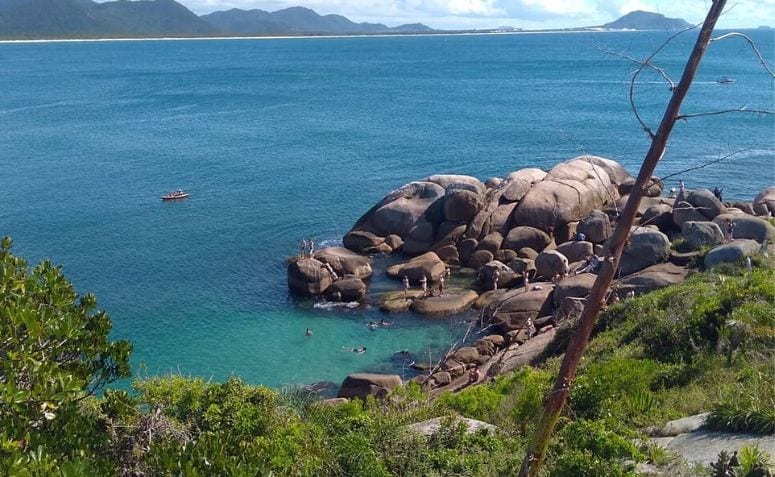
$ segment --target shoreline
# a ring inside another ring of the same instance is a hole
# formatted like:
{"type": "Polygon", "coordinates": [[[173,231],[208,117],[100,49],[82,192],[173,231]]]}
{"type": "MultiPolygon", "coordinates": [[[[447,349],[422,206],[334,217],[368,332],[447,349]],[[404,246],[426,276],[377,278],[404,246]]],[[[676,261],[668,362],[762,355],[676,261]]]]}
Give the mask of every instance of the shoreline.
{"type": "Polygon", "coordinates": [[[277,40],[320,39],[365,38],[384,38],[452,36],[475,36],[508,35],[562,34],[595,33],[616,33],[651,32],[659,30],[611,30],[580,29],[576,30],[534,30],[512,31],[471,31],[428,33],[384,34],[299,35],[279,36],[226,36],[204,37],[162,37],[94,38],[64,38],[42,39],[0,39],[0,44],[28,44],[51,43],[98,42],[128,42],[151,41],[194,41],[217,40],[277,40]]]}

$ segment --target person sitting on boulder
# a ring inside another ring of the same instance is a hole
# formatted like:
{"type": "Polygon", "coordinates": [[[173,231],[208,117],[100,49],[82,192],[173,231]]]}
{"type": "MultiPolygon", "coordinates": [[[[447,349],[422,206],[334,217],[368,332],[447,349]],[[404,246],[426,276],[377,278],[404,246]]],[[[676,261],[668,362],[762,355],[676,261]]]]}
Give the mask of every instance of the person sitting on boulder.
{"type": "Polygon", "coordinates": [[[579,232],[575,235],[574,240],[577,241],[585,241],[586,239],[585,233],[579,232]]]}
{"type": "Polygon", "coordinates": [[[408,277],[405,275],[402,280],[404,288],[405,293],[404,295],[405,299],[408,299],[408,292],[410,288],[410,283],[408,277]]]}
{"type": "Polygon", "coordinates": [[[421,279],[420,278],[420,282],[422,289],[423,293],[423,297],[427,297],[428,295],[428,281],[427,276],[423,275],[421,279]]]}
{"type": "Polygon", "coordinates": [[[720,201],[723,201],[722,196],[723,189],[719,189],[718,187],[715,187],[713,191],[713,195],[720,201]]]}
{"type": "Polygon", "coordinates": [[[469,372],[469,379],[468,383],[470,384],[474,384],[478,382],[481,376],[479,369],[475,365],[471,365],[471,368],[469,372]]]}
{"type": "Polygon", "coordinates": [[[590,272],[596,272],[599,270],[601,263],[601,259],[597,255],[593,254],[586,258],[582,267],[574,271],[574,275],[590,272]]]}

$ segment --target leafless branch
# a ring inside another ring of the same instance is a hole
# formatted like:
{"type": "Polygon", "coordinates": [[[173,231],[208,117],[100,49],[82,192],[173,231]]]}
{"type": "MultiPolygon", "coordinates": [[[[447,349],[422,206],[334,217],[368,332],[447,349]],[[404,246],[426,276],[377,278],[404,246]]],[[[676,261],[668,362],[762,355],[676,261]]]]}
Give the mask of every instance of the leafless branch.
{"type": "Polygon", "coordinates": [[[738,32],[731,32],[711,39],[711,42],[718,41],[730,38],[743,38],[749,45],[754,52],[764,69],[775,79],[775,73],[767,63],[760,51],[752,39],[746,35],[742,33],[738,32]]]}
{"type": "Polygon", "coordinates": [[[758,114],[769,115],[775,115],[775,111],[762,110],[756,109],[749,109],[745,106],[738,107],[740,108],[722,110],[705,112],[685,114],[678,115],[676,118],[678,120],[685,120],[689,118],[718,115],[723,114],[741,112],[758,114]]]}
{"type": "Polygon", "coordinates": [[[745,151],[745,149],[735,151],[714,160],[708,161],[693,167],[687,168],[665,176],[660,179],[663,183],[667,179],[680,175],[696,170],[698,170],[723,161],[733,156],[741,153],[745,151]]]}
{"type": "Polygon", "coordinates": [[[631,56],[611,50],[599,47],[596,48],[606,54],[630,61],[636,64],[640,65],[644,65],[656,71],[669,85],[671,92],[675,86],[675,82],[671,79],[663,68],[658,67],[651,62],[645,63],[631,56]]]}

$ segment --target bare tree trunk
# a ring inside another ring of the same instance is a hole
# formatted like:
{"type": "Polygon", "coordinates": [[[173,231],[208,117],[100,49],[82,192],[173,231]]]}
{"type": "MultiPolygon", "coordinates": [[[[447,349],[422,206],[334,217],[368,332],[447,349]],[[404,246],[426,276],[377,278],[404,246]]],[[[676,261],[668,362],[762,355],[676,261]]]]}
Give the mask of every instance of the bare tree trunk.
{"type": "Polygon", "coordinates": [[[643,163],[629,198],[619,218],[609,242],[605,260],[586,302],[575,334],[568,347],[552,391],[547,397],[541,419],[519,472],[519,477],[536,477],[544,459],[549,442],[560,413],[564,406],[580,360],[584,352],[593,327],[605,299],[606,293],[618,268],[620,258],[628,237],[645,188],[665,150],[669,136],[679,115],[680,107],[691,85],[702,57],[710,41],[714,27],[725,5],[726,0],[714,0],[701,29],[695,45],[686,65],[682,76],[675,89],[643,163]]]}

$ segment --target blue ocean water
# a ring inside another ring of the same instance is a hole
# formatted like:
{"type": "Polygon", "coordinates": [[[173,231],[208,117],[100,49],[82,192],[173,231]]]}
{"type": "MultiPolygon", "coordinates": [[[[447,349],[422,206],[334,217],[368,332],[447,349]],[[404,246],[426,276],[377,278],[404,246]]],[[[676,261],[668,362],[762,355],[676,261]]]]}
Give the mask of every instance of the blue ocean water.
{"type": "MultiPolygon", "coordinates": [[[[12,235],[16,252],[35,262],[46,257],[61,265],[80,292],[92,291],[114,320],[114,336],[133,340],[135,372],[143,376],[171,371],[221,380],[231,374],[272,386],[325,380],[338,382],[349,372],[365,370],[406,372],[391,356],[405,347],[425,360],[461,336],[460,317],[436,321],[409,314],[391,317],[392,327],[369,332],[366,323],[381,317],[375,309],[317,308],[287,295],[284,259],[297,251],[300,237],[314,237],[319,244],[336,244],[357,218],[393,188],[434,173],[465,173],[484,179],[530,166],[547,167],[585,152],[619,160],[634,172],[650,144],[629,110],[628,83],[633,64],[604,52],[605,48],[643,58],[666,37],[661,33],[577,33],[559,34],[247,40],[127,41],[0,44],[0,235],[12,235]],[[191,191],[189,200],[163,204],[158,197],[175,187],[191,191]],[[368,346],[366,355],[343,352],[342,347],[368,346]]],[[[682,175],[689,188],[723,186],[726,196],[750,200],[757,191],[775,182],[775,123],[772,116],[734,113],[678,123],[659,173],[675,172],[735,152],[728,161],[682,175]]],[[[773,83],[744,42],[728,41],[712,44],[683,109],[688,113],[741,107],[773,109],[773,83]],[[715,83],[722,75],[737,79],[731,86],[715,83]]],[[[671,93],[654,73],[645,74],[636,89],[642,116],[655,128],[671,93]]],[[[658,60],[677,79],[693,40],[690,34],[671,44],[658,60]]],[[[766,59],[774,61],[772,32],[751,31],[766,59]]],[[[391,286],[379,277],[375,286],[391,286]]]]}

